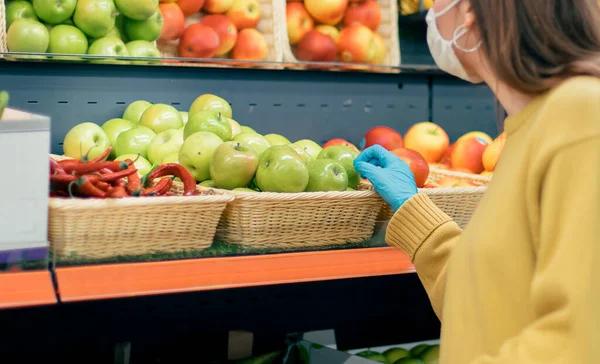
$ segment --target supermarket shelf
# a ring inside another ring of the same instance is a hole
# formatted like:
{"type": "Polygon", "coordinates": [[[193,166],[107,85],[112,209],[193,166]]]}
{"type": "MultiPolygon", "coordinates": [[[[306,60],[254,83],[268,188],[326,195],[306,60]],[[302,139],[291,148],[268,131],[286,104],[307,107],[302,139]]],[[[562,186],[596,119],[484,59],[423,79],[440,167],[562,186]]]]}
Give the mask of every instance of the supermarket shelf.
{"type": "Polygon", "coordinates": [[[4,273],[0,274],[0,309],[56,304],[57,301],[50,272],[45,270],[44,271],[9,273],[4,273]]]}
{"type": "Polygon", "coordinates": [[[61,302],[68,302],[176,293],[274,285],[292,283],[309,282],[412,273],[414,269],[408,257],[397,249],[387,248],[374,248],[252,256],[185,260],[147,263],[134,263],[62,268],[55,268],[61,302]]]}

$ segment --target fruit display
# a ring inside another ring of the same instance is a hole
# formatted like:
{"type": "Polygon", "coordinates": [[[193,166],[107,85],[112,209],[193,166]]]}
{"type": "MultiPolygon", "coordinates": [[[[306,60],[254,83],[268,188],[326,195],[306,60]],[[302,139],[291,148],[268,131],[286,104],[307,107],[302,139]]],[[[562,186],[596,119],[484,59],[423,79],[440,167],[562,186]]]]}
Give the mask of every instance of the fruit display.
{"type": "Polygon", "coordinates": [[[399,12],[404,16],[413,14],[417,13],[421,11],[426,11],[430,9],[433,5],[433,0],[399,0],[399,12]],[[422,3],[422,9],[420,8],[422,3]]]}
{"type": "Polygon", "coordinates": [[[395,347],[388,349],[381,353],[374,350],[368,350],[362,351],[354,355],[368,359],[374,362],[389,364],[437,364],[439,359],[439,345],[420,344],[408,350],[400,347],[395,347]]]}
{"type": "MultiPolygon", "coordinates": [[[[77,60],[79,55],[87,55],[113,57],[134,57],[155,58],[160,57],[160,52],[154,43],[159,37],[163,29],[164,20],[157,0],[66,0],[62,1],[42,0],[9,0],[6,4],[6,39],[8,50],[14,52],[64,54],[71,60],[77,60]]],[[[115,62],[124,63],[123,59],[115,62]]]]}
{"type": "MultiPolygon", "coordinates": [[[[382,8],[377,0],[361,0],[357,1],[341,0],[314,0],[292,1],[288,0],[286,4],[286,25],[289,44],[291,51],[286,57],[291,61],[320,62],[338,62],[380,65],[384,64],[395,65],[400,62],[392,54],[390,47],[398,47],[398,45],[389,45],[394,42],[383,38],[389,34],[379,32],[382,24],[382,14],[388,10],[382,8]]],[[[394,19],[392,27],[396,26],[394,19]]]]}
{"type": "Polygon", "coordinates": [[[269,58],[271,38],[267,26],[259,26],[263,15],[263,7],[271,6],[270,2],[262,2],[258,0],[160,0],[159,8],[165,23],[158,42],[159,49],[166,55],[175,57],[192,58],[228,58],[236,60],[255,61],[262,61],[269,58]]]}

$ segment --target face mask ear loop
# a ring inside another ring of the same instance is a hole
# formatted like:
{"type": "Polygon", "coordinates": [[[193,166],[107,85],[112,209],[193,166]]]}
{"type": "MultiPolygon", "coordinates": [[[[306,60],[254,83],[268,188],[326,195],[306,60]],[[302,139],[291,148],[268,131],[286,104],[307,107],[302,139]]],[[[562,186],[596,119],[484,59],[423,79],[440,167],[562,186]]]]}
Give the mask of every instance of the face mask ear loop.
{"type": "Polygon", "coordinates": [[[435,16],[436,18],[441,16],[445,14],[449,11],[461,1],[459,0],[454,0],[444,9],[439,12],[435,13],[435,16]]]}
{"type": "Polygon", "coordinates": [[[478,50],[482,43],[481,39],[474,47],[470,48],[465,48],[459,45],[457,41],[468,32],[468,31],[464,25],[459,25],[454,32],[452,42],[455,47],[463,52],[467,53],[471,53],[476,51],[477,50],[478,50]]]}

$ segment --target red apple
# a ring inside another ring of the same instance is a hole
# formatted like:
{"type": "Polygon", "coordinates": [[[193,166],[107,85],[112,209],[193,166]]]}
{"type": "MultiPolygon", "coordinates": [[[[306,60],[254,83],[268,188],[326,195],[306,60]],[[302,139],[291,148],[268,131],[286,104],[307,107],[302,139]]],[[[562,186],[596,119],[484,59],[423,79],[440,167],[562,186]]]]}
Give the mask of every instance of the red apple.
{"type": "Polygon", "coordinates": [[[395,149],[404,147],[403,139],[401,135],[393,129],[385,126],[378,126],[369,130],[365,135],[361,143],[361,148],[364,149],[374,145],[380,145],[386,149],[390,151],[395,149]]]}
{"type": "Polygon", "coordinates": [[[215,55],[220,43],[219,36],[215,30],[208,26],[199,23],[195,23],[186,28],[183,35],[180,40],[179,45],[179,56],[186,58],[211,58],[215,55]]]}
{"type": "Polygon", "coordinates": [[[236,26],[238,30],[249,28],[255,28],[260,21],[261,17],[261,13],[260,4],[259,0],[234,0],[232,7],[228,10],[226,15],[231,19],[236,26]]]}
{"type": "Polygon", "coordinates": [[[348,0],[303,0],[307,10],[312,17],[321,23],[332,25],[338,24],[343,18],[348,4],[348,0]]]}
{"type": "Polygon", "coordinates": [[[417,152],[413,150],[406,148],[398,148],[391,151],[391,152],[408,164],[414,176],[417,187],[422,188],[425,184],[429,176],[429,166],[424,158],[417,152]]]}
{"type": "Polygon", "coordinates": [[[232,51],[231,58],[238,60],[247,60],[262,61],[266,59],[269,51],[267,43],[263,35],[255,29],[251,28],[241,30],[238,34],[238,39],[232,51]]]}
{"type": "Polygon", "coordinates": [[[405,146],[418,152],[430,163],[435,163],[441,160],[449,146],[449,138],[445,131],[439,126],[430,122],[422,122],[412,126],[405,135],[405,146]]]}
{"type": "Polygon", "coordinates": [[[305,34],[314,29],[314,21],[306,10],[305,6],[300,2],[294,2],[286,4],[286,17],[289,42],[292,45],[296,44],[303,38],[305,34]]]}
{"type": "Polygon", "coordinates": [[[338,55],[343,62],[364,63],[373,63],[377,57],[378,47],[374,37],[374,33],[366,26],[359,24],[353,24],[343,28],[340,32],[338,40],[338,55]]]}
{"type": "Polygon", "coordinates": [[[502,133],[486,148],[482,156],[482,162],[484,167],[486,171],[493,172],[495,169],[505,144],[506,140],[506,133],[502,133]]]}
{"type": "Polygon", "coordinates": [[[345,27],[355,23],[358,23],[368,27],[373,31],[376,31],[379,27],[381,23],[381,8],[376,0],[367,0],[349,4],[344,16],[343,23],[345,27]]]}
{"type": "Polygon", "coordinates": [[[339,30],[335,27],[334,26],[321,24],[321,25],[316,26],[315,29],[323,34],[330,36],[336,43],[339,37],[339,30]]]}
{"type": "Polygon", "coordinates": [[[343,139],[337,138],[335,139],[329,140],[329,141],[325,143],[322,147],[324,149],[330,146],[339,145],[345,145],[351,148],[357,152],[359,152],[358,148],[353,144],[343,139]]]}
{"type": "Polygon", "coordinates": [[[200,11],[200,10],[203,6],[205,2],[205,0],[177,0],[177,4],[180,8],[186,17],[194,14],[200,11]]]}
{"type": "Polygon", "coordinates": [[[482,138],[476,137],[470,137],[456,142],[454,149],[452,152],[452,165],[454,169],[462,169],[470,171],[471,173],[480,174],[484,169],[483,163],[482,161],[484,152],[488,145],[482,138]]]}
{"type": "Polygon", "coordinates": [[[431,182],[426,184],[422,187],[425,188],[438,188],[440,187],[439,184],[438,184],[434,182],[431,182]]]}
{"type": "Polygon", "coordinates": [[[297,59],[303,61],[328,62],[334,61],[336,56],[336,45],[334,40],[329,36],[323,34],[315,30],[311,30],[303,37],[297,45],[295,53],[297,59]]]}
{"type": "Polygon", "coordinates": [[[205,0],[204,6],[202,8],[203,11],[209,13],[213,14],[217,14],[226,13],[233,5],[233,0],[205,0]]]}
{"type": "Polygon", "coordinates": [[[183,35],[185,28],[185,16],[183,12],[179,6],[175,3],[163,3],[159,5],[159,9],[162,15],[164,23],[161,33],[160,40],[165,40],[167,41],[179,39],[183,35]]]}
{"type": "Polygon", "coordinates": [[[220,41],[219,46],[215,53],[216,56],[222,56],[228,53],[233,48],[236,43],[238,32],[236,27],[232,21],[226,16],[222,14],[213,14],[203,17],[200,23],[210,27],[218,33],[220,41]]]}
{"type": "Polygon", "coordinates": [[[452,166],[451,163],[451,158],[452,152],[455,146],[455,143],[453,143],[447,148],[439,163],[445,165],[449,168],[452,166]]]}
{"type": "Polygon", "coordinates": [[[486,133],[478,131],[472,131],[462,135],[459,139],[458,137],[457,141],[471,137],[479,137],[484,140],[487,144],[491,144],[494,140],[486,133]]]}

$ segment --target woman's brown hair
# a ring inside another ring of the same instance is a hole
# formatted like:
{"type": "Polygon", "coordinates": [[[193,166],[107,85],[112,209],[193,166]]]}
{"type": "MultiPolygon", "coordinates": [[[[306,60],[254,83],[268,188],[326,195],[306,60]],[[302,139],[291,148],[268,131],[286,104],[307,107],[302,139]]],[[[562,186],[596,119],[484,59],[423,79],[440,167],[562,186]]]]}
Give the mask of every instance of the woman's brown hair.
{"type": "Polygon", "coordinates": [[[490,65],[496,76],[508,85],[522,92],[535,94],[546,91],[571,76],[586,75],[600,77],[600,5],[598,0],[470,0],[482,40],[482,48],[488,59],[490,65]]]}

